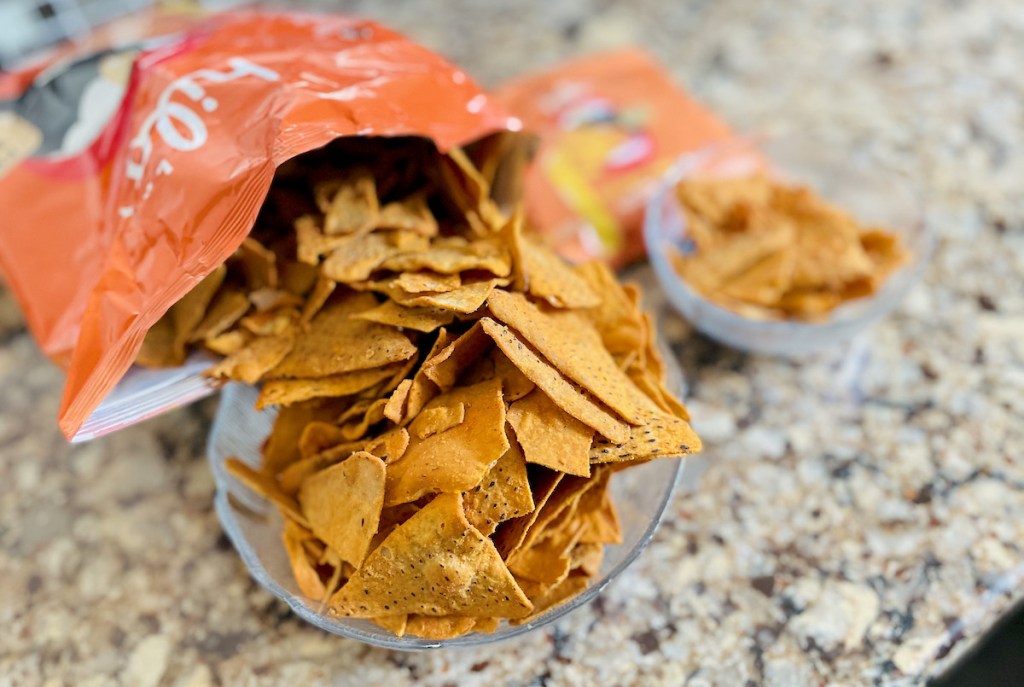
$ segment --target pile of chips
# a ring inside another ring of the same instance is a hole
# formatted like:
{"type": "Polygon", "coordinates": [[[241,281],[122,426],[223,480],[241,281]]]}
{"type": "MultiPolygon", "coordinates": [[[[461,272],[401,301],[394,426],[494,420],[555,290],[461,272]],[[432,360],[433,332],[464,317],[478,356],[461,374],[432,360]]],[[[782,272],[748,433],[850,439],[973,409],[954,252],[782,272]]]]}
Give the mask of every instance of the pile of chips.
{"type": "Polygon", "coordinates": [[[521,212],[503,213],[495,199],[519,172],[506,134],[442,155],[425,141],[406,139],[349,139],[281,170],[257,226],[232,260],[207,278],[169,312],[147,339],[139,362],[176,365],[192,344],[226,355],[209,373],[212,377],[261,384],[257,407],[280,407],[258,470],[235,458],[227,466],[239,479],[277,505],[284,519],[283,541],[300,591],[332,614],[370,619],[393,632],[437,639],[496,629],[501,620],[523,623],[585,589],[600,570],[604,546],[622,541],[609,483],[615,472],[663,456],[680,456],[700,449],[684,406],[667,390],[650,318],[638,309],[639,293],[598,263],[571,267],[522,229],[521,212]]]}
{"type": "Polygon", "coordinates": [[[811,320],[822,319],[844,302],[874,294],[892,272],[907,261],[908,255],[898,236],[881,228],[864,226],[805,187],[784,186],[763,175],[736,178],[684,180],[677,187],[677,195],[686,215],[689,243],[687,250],[672,256],[678,274],[706,298],[751,318],[811,320]]]}

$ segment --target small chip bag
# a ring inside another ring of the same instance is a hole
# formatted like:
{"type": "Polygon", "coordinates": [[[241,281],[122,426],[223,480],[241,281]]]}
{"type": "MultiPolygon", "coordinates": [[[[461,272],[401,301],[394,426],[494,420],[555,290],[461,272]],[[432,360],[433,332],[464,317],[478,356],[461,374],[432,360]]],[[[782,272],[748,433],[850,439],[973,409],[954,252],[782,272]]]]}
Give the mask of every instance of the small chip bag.
{"type": "Polygon", "coordinates": [[[727,125],[679,88],[661,66],[640,49],[629,49],[592,56],[513,80],[498,90],[495,97],[523,122],[526,129],[540,135],[540,145],[526,178],[524,190],[529,223],[545,232],[563,255],[578,261],[597,257],[621,266],[644,255],[641,233],[643,209],[657,179],[681,155],[733,137],[727,125]]]}
{"type": "MultiPolygon", "coordinates": [[[[292,157],[346,136],[422,137],[443,150],[516,125],[462,72],[428,50],[375,23],[334,16],[235,12],[175,22],[171,34],[152,24],[108,32],[109,42],[89,45],[89,53],[0,78],[0,266],[42,350],[68,372],[58,423],[65,435],[78,441],[100,435],[210,393],[214,387],[202,374],[216,359],[200,352],[167,369],[161,357],[194,349],[181,333],[207,340],[225,356],[247,343],[227,330],[244,307],[248,331],[263,335],[283,325],[272,316],[290,289],[279,289],[277,279],[298,289],[306,275],[300,266],[288,273],[271,268],[272,253],[247,240],[277,169],[292,157]],[[241,262],[249,285],[245,293],[222,288],[225,262],[234,255],[241,262]],[[146,334],[174,306],[170,325],[146,334]],[[158,369],[131,368],[137,357],[158,369]]],[[[375,208],[357,178],[342,199],[325,189],[324,202],[339,203],[324,240],[361,231],[367,212],[382,212],[413,235],[430,221],[415,198],[400,206],[375,208]]],[[[282,396],[298,393],[283,380],[272,392],[282,396]]],[[[331,379],[331,385],[373,384],[361,379],[331,379]]],[[[433,288],[409,283],[407,292],[437,293],[433,288]]],[[[431,297],[414,295],[409,303],[431,307],[431,297]]],[[[318,284],[320,302],[327,300],[329,284],[318,284]]],[[[471,307],[473,294],[460,294],[471,307]]]]}

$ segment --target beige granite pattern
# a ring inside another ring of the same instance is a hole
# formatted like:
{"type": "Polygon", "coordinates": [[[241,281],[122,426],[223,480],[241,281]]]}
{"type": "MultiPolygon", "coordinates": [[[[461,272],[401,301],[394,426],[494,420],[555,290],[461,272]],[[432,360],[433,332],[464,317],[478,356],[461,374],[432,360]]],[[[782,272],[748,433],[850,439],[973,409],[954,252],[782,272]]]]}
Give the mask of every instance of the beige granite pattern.
{"type": "Polygon", "coordinates": [[[507,3],[448,1],[432,3],[362,3],[356,10],[381,17],[453,57],[487,83],[587,50],[630,42],[644,43],[702,98],[742,130],[782,129],[812,133],[840,155],[865,155],[910,174],[941,240],[925,282],[891,318],[847,346],[798,364],[731,353],[699,337],[661,305],[658,315],[689,377],[696,426],[707,439],[708,466],[697,492],[679,496],[648,552],[595,602],[547,631],[483,650],[401,654],[372,649],[308,628],[249,580],[210,510],[213,485],[202,453],[214,400],[81,447],[68,447],[54,427],[62,377],[36,352],[7,296],[0,299],[0,685],[204,687],[210,685],[800,685],[919,684],[954,660],[1024,592],[1024,288],[1024,111],[1024,6],[1013,0],[972,0],[754,3],[747,0],[507,3]]]}

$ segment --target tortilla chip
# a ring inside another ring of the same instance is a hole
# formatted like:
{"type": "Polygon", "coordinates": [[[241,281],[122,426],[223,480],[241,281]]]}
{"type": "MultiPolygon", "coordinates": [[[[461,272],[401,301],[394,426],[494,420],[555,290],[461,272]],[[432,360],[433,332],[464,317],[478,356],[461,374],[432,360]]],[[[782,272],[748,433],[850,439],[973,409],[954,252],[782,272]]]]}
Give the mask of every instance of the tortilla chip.
{"type": "Polygon", "coordinates": [[[319,268],[302,262],[288,261],[280,265],[280,274],[279,279],[280,287],[297,296],[305,296],[311,291],[319,276],[319,268]]]}
{"type": "Polygon", "coordinates": [[[319,454],[328,449],[346,443],[351,444],[354,450],[360,447],[362,443],[350,441],[340,427],[328,421],[320,420],[309,420],[301,430],[297,443],[300,457],[305,458],[319,454]]]}
{"type": "Polygon", "coordinates": [[[255,337],[247,331],[243,330],[233,330],[205,340],[204,346],[212,352],[225,356],[229,356],[245,348],[255,337]]]}
{"type": "Polygon", "coordinates": [[[398,637],[405,636],[408,614],[399,614],[401,615],[384,616],[369,618],[370,621],[391,632],[398,637]]]}
{"type": "Polygon", "coordinates": [[[451,639],[469,632],[475,625],[476,619],[472,617],[447,615],[443,616],[433,616],[417,614],[410,614],[405,630],[407,634],[418,636],[426,639],[439,640],[451,639]]]}
{"type": "Polygon", "coordinates": [[[334,412],[330,405],[315,401],[311,402],[298,403],[281,409],[275,418],[271,432],[263,447],[262,471],[269,475],[276,475],[286,467],[304,456],[300,449],[300,439],[307,425],[316,421],[326,419],[334,412]]]}
{"type": "Polygon", "coordinates": [[[462,286],[462,278],[457,274],[442,274],[426,271],[424,272],[403,272],[391,281],[394,286],[408,294],[436,293],[452,291],[462,286]]]}
{"type": "Polygon", "coordinates": [[[386,418],[397,424],[401,423],[405,416],[406,403],[413,383],[413,379],[406,379],[401,382],[391,395],[387,401],[384,408],[384,414],[386,418]]]}
{"type": "Polygon", "coordinates": [[[379,214],[379,204],[374,177],[368,170],[357,170],[347,178],[338,183],[329,204],[324,202],[318,202],[325,215],[324,232],[329,235],[344,234],[351,234],[368,231],[376,226],[379,214]]]}
{"type": "Polygon", "coordinates": [[[465,518],[459,494],[442,494],[398,527],[369,555],[364,564],[329,601],[335,611],[345,616],[374,617],[388,614],[415,613],[433,615],[469,615],[519,617],[531,612],[532,606],[515,582],[491,541],[479,533],[465,518]]]}
{"type": "Polygon", "coordinates": [[[197,328],[201,324],[210,305],[224,281],[227,274],[227,269],[224,265],[220,265],[196,285],[188,293],[172,306],[169,312],[174,326],[174,347],[175,355],[183,362],[186,354],[185,347],[197,328]]]}
{"type": "Polygon", "coordinates": [[[499,524],[507,520],[523,516],[531,512],[534,507],[524,456],[514,436],[508,436],[509,448],[501,458],[496,462],[482,479],[480,484],[462,496],[467,520],[485,536],[493,533],[499,524]]]}
{"type": "Polygon", "coordinates": [[[301,592],[310,599],[317,600],[322,599],[326,593],[326,588],[308,555],[304,546],[304,542],[313,535],[309,531],[286,518],[282,534],[282,539],[295,580],[301,592]]]}
{"type": "Polygon", "coordinates": [[[350,235],[326,235],[321,232],[316,218],[307,215],[298,218],[294,223],[297,243],[296,254],[298,260],[302,263],[314,267],[319,265],[321,256],[329,253],[353,240],[350,235]]]}
{"type": "Polygon", "coordinates": [[[227,379],[252,384],[257,382],[286,358],[295,345],[295,337],[291,330],[278,335],[256,338],[238,351],[232,354],[204,373],[212,378],[227,379]]]}
{"type": "Polygon", "coordinates": [[[570,556],[572,570],[577,570],[589,577],[596,577],[600,572],[601,565],[603,561],[604,545],[597,543],[583,543],[582,540],[573,549],[570,556]]]}
{"type": "Polygon", "coordinates": [[[482,307],[496,286],[503,285],[508,281],[504,279],[491,279],[491,280],[468,283],[447,292],[423,294],[415,297],[399,300],[404,305],[418,307],[432,307],[464,314],[472,313],[482,307]]]}
{"type": "Polygon", "coordinates": [[[424,193],[416,193],[401,200],[388,203],[381,208],[377,224],[380,228],[404,230],[428,237],[436,236],[439,225],[427,205],[424,193]]]}
{"type": "Polygon", "coordinates": [[[491,337],[506,356],[532,382],[546,394],[562,409],[613,442],[624,441],[632,434],[630,428],[572,386],[558,371],[543,360],[506,327],[488,318],[482,318],[480,323],[484,331],[491,337]]]}
{"type": "Polygon", "coordinates": [[[424,410],[463,403],[465,407],[465,417],[462,423],[446,431],[421,439],[413,437],[403,459],[389,465],[385,502],[388,506],[412,501],[430,493],[450,493],[466,491],[478,485],[488,471],[509,447],[505,431],[505,406],[501,396],[500,382],[493,380],[470,387],[462,387],[454,389],[428,403],[424,410]]]}
{"type": "Polygon", "coordinates": [[[385,469],[382,459],[365,452],[356,452],[343,461],[311,476],[305,480],[299,490],[298,501],[313,533],[335,551],[341,559],[358,567],[366,557],[371,539],[376,533],[383,504],[385,469]]]}
{"type": "Polygon", "coordinates": [[[578,265],[574,271],[588,283],[591,289],[601,295],[601,302],[595,307],[587,310],[584,314],[593,323],[599,334],[604,345],[612,355],[620,355],[643,348],[645,336],[641,313],[637,309],[625,289],[608,266],[603,263],[595,261],[578,265]]]}
{"type": "Polygon", "coordinates": [[[531,621],[547,611],[563,603],[576,596],[589,586],[589,578],[582,575],[570,575],[556,585],[548,589],[538,596],[531,598],[534,605],[534,612],[529,616],[508,621],[513,625],[520,625],[531,621]]]}
{"type": "Polygon", "coordinates": [[[399,304],[392,300],[388,300],[375,307],[353,316],[352,317],[395,327],[406,328],[427,333],[449,324],[455,319],[456,315],[455,311],[431,307],[407,307],[399,304]]]}
{"type": "Polygon", "coordinates": [[[309,528],[308,522],[300,510],[294,498],[284,492],[273,478],[253,468],[248,464],[238,458],[230,457],[224,463],[225,468],[236,478],[249,489],[275,504],[284,515],[307,528],[309,528]]]}
{"type": "Polygon", "coordinates": [[[507,559],[508,569],[518,578],[528,579],[548,585],[556,585],[568,576],[571,566],[570,553],[585,529],[585,523],[575,521],[571,526],[561,531],[555,536],[542,539],[529,548],[522,549],[507,559]]]}
{"type": "Polygon", "coordinates": [[[422,365],[421,371],[424,376],[436,385],[442,392],[451,389],[462,371],[478,358],[491,343],[491,339],[482,331],[479,321],[463,334],[440,350],[430,356],[422,365]]]}
{"type": "Polygon", "coordinates": [[[550,248],[529,237],[524,237],[519,247],[521,264],[525,276],[528,293],[545,301],[552,306],[562,308],[590,308],[600,305],[602,298],[590,287],[587,280],[576,274],[570,266],[550,248]]]}
{"type": "Polygon", "coordinates": [[[702,449],[702,442],[686,421],[672,415],[656,410],[645,419],[644,425],[630,428],[628,439],[614,444],[601,438],[596,438],[590,452],[591,463],[610,463],[666,456],[676,456],[697,453],[702,449]]]}
{"type": "Polygon", "coordinates": [[[193,331],[188,342],[195,342],[216,337],[222,334],[235,324],[246,314],[250,307],[250,303],[246,295],[242,290],[232,286],[226,286],[221,288],[207,310],[203,318],[193,331]]]}
{"type": "Polygon", "coordinates": [[[294,308],[285,308],[268,312],[255,312],[244,317],[240,321],[241,326],[253,334],[261,337],[276,336],[296,329],[299,318],[298,310],[294,308]]]}
{"type": "Polygon", "coordinates": [[[407,385],[403,382],[388,401],[385,411],[386,417],[397,424],[405,424],[417,415],[429,401],[439,393],[438,387],[426,376],[424,367],[457,338],[442,328],[438,332],[437,336],[421,367],[412,378],[407,385]]]}
{"type": "Polygon", "coordinates": [[[266,376],[270,379],[291,378],[313,378],[379,367],[392,363],[406,360],[416,354],[417,350],[406,335],[390,327],[353,318],[354,314],[370,309],[377,304],[372,294],[358,293],[327,305],[311,322],[309,331],[299,337],[293,350],[266,376]]]}
{"type": "Polygon", "coordinates": [[[507,559],[521,548],[530,529],[534,526],[542,510],[557,488],[564,476],[562,473],[541,468],[532,474],[530,480],[534,509],[525,515],[510,520],[504,523],[496,530],[493,540],[503,559],[507,559]]]}
{"type": "Polygon", "coordinates": [[[236,260],[241,267],[248,286],[248,291],[252,291],[267,287],[276,288],[278,278],[275,253],[250,236],[245,238],[235,255],[236,260]]]}
{"type": "Polygon", "coordinates": [[[310,323],[315,316],[319,313],[336,288],[336,283],[331,280],[321,276],[316,281],[311,292],[304,303],[301,313],[301,320],[305,323],[310,323]]]}
{"type": "Polygon", "coordinates": [[[326,397],[336,398],[353,395],[368,388],[384,379],[389,378],[394,372],[396,365],[387,366],[332,375],[311,379],[287,379],[271,380],[264,383],[256,403],[257,410],[274,405],[287,405],[315,398],[326,397]]]}
{"type": "Polygon", "coordinates": [[[249,300],[255,308],[257,312],[263,313],[281,308],[302,306],[303,301],[294,294],[288,291],[276,288],[269,287],[265,287],[251,292],[248,295],[249,300]]]}
{"type": "Polygon", "coordinates": [[[408,431],[403,428],[395,428],[368,442],[365,447],[365,451],[383,460],[386,465],[401,459],[408,447],[411,439],[408,431]]]}
{"type": "Polygon", "coordinates": [[[514,329],[561,372],[578,383],[631,424],[641,424],[655,407],[618,367],[612,357],[602,344],[599,334],[585,319],[573,312],[544,313],[523,296],[502,291],[494,291],[488,301],[488,306],[495,317],[514,329]]]}
{"type": "Polygon", "coordinates": [[[338,444],[325,449],[319,453],[307,456],[289,465],[279,473],[277,480],[282,492],[289,495],[296,495],[302,483],[312,475],[344,460],[353,453],[366,447],[366,441],[357,441],[338,444]]]}
{"type": "Polygon", "coordinates": [[[543,465],[554,470],[585,477],[590,475],[590,449],[595,434],[592,429],[562,410],[543,392],[536,390],[509,406],[508,420],[515,431],[527,462],[543,465]]]}
{"type": "MultiPolygon", "coordinates": [[[[472,270],[485,270],[499,277],[506,277],[511,269],[510,255],[504,245],[494,240],[480,240],[470,243],[460,237],[448,237],[433,241],[425,250],[407,250],[387,257],[378,265],[383,269],[401,272],[428,270],[444,274],[452,274],[472,270]]],[[[326,274],[327,263],[323,266],[326,274]]]]}
{"type": "Polygon", "coordinates": [[[465,420],[466,407],[462,402],[448,405],[425,408],[412,422],[409,426],[410,433],[418,439],[424,439],[448,430],[459,425],[465,420]]]}
{"type": "Polygon", "coordinates": [[[475,623],[472,629],[476,632],[481,633],[490,634],[496,631],[500,625],[501,619],[496,617],[484,618],[479,617],[475,619],[475,623]]]}
{"type": "Polygon", "coordinates": [[[345,422],[341,428],[342,434],[350,440],[356,440],[361,438],[366,434],[370,427],[384,420],[384,415],[387,399],[379,398],[369,404],[362,416],[356,418],[345,422]]]}
{"type": "Polygon", "coordinates": [[[391,256],[407,251],[426,250],[427,240],[422,237],[415,237],[420,245],[414,246],[399,247],[395,244],[400,241],[407,242],[408,232],[389,232],[379,231],[361,235],[353,238],[331,252],[321,265],[321,273],[326,277],[341,283],[352,283],[368,279],[374,271],[382,267],[382,263],[391,256]]]}

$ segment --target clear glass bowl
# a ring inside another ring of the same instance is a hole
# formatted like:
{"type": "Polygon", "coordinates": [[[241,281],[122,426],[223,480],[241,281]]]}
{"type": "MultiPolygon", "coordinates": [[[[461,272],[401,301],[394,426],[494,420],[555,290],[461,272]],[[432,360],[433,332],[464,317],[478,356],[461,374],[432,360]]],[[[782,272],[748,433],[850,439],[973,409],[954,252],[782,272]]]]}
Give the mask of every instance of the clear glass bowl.
{"type": "Polygon", "coordinates": [[[923,218],[922,207],[898,175],[842,155],[809,139],[787,138],[739,139],[682,156],[664,175],[648,203],[644,223],[644,237],[647,253],[655,273],[671,304],[694,326],[709,337],[737,349],[769,355],[801,356],[848,340],[889,313],[921,277],[932,253],[933,238],[923,218]],[[672,266],[671,255],[685,243],[687,231],[685,216],[673,188],[684,178],[695,176],[725,178],[745,175],[761,170],[784,181],[806,185],[862,222],[879,225],[900,234],[911,255],[910,262],[891,275],[874,295],[847,302],[832,312],[827,320],[820,322],[761,320],[745,317],[706,299],[681,278],[672,266]]]}
{"type": "MultiPolygon", "coordinates": [[[[552,622],[592,600],[637,557],[650,541],[667,507],[676,484],[688,461],[669,458],[659,459],[618,473],[612,477],[612,488],[622,527],[623,544],[606,546],[604,559],[599,575],[591,586],[567,602],[520,626],[512,626],[504,622],[493,634],[474,633],[448,640],[430,640],[412,636],[398,637],[366,620],[332,616],[318,610],[319,601],[304,596],[295,583],[281,539],[282,522],[277,510],[234,478],[224,467],[225,459],[235,456],[254,466],[259,465],[261,444],[269,432],[276,413],[272,410],[258,411],[254,409],[258,391],[250,386],[231,384],[224,388],[208,444],[208,455],[216,485],[215,508],[224,530],[240,555],[253,579],[272,594],[287,603],[299,617],[324,630],[384,648],[413,650],[482,645],[522,635],[552,622]]],[[[683,388],[682,376],[674,360],[666,356],[670,388],[677,393],[683,388]]]]}

